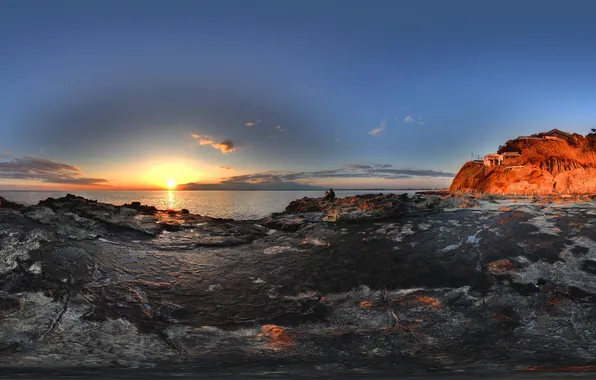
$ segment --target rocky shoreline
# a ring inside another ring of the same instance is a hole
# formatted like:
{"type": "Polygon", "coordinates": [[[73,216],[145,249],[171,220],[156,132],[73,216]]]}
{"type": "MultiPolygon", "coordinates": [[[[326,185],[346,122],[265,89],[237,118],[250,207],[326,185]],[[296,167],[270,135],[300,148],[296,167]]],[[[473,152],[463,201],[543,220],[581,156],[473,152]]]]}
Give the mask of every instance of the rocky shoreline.
{"type": "Polygon", "coordinates": [[[235,368],[303,370],[310,375],[337,372],[388,370],[398,373],[535,371],[568,368],[590,370],[596,363],[596,212],[592,198],[520,198],[419,194],[414,196],[375,194],[326,201],[309,197],[292,202],[285,211],[259,220],[236,221],[191,214],[184,210],[161,210],[135,202],[117,207],[70,195],[26,207],[0,199],[0,365],[4,368],[59,367],[143,367],[181,365],[214,370],[235,368]]]}

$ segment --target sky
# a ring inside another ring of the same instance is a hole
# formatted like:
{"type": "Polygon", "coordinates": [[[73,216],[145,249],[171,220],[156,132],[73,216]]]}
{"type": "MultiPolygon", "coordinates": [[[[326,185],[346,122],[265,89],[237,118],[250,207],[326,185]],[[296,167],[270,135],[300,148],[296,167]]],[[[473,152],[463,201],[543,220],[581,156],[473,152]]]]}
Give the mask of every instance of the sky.
{"type": "Polygon", "coordinates": [[[174,181],[177,189],[304,189],[322,187],[347,188],[446,188],[462,165],[474,155],[489,154],[508,139],[554,128],[584,134],[596,126],[596,49],[595,1],[361,0],[299,0],[128,1],[0,0],[0,189],[138,189],[165,188],[174,181]]]}

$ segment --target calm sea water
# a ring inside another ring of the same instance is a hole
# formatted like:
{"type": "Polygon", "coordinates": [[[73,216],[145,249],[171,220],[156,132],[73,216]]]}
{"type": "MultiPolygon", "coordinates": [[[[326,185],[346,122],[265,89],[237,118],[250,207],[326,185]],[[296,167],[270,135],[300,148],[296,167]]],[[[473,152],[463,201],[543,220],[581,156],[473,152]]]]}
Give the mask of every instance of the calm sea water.
{"type": "MultiPolygon", "coordinates": [[[[86,198],[117,205],[138,201],[143,204],[152,205],[160,209],[179,209],[186,208],[192,213],[222,218],[249,219],[261,218],[275,212],[282,212],[291,201],[304,197],[319,197],[324,196],[324,191],[169,191],[76,191],[75,194],[86,198]]],[[[68,192],[40,191],[0,191],[0,196],[11,201],[27,205],[32,205],[50,197],[56,198],[65,196],[68,192]]],[[[419,190],[397,191],[336,191],[336,197],[342,197],[360,194],[379,193],[413,193],[419,190]]]]}

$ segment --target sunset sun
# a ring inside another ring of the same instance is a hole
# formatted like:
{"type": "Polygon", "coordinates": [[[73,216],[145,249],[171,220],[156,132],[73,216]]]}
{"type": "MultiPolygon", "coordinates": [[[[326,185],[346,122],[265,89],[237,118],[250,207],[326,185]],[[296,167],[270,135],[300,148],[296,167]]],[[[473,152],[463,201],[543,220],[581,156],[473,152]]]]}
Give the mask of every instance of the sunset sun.
{"type": "Polygon", "coordinates": [[[168,179],[166,182],[166,184],[169,190],[170,189],[174,189],[176,186],[176,181],[173,179],[168,179]]]}

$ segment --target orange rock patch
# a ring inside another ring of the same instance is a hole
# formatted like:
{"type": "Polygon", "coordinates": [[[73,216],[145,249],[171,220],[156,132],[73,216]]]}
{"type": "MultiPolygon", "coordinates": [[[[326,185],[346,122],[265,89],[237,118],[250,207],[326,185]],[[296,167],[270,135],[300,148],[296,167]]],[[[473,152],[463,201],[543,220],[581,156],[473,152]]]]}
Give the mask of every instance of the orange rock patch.
{"type": "Polygon", "coordinates": [[[506,259],[501,259],[503,260],[497,260],[490,263],[488,265],[489,270],[494,273],[504,273],[513,270],[515,267],[512,262],[506,259]]]}
{"type": "Polygon", "coordinates": [[[260,336],[266,336],[269,340],[269,345],[275,347],[286,347],[292,345],[293,341],[287,334],[286,330],[282,327],[272,324],[262,325],[260,336]]]}
{"type": "Polygon", "coordinates": [[[441,308],[442,306],[441,302],[438,300],[434,298],[427,296],[422,296],[418,295],[414,297],[420,302],[426,305],[436,308],[441,308]]]}

